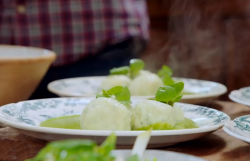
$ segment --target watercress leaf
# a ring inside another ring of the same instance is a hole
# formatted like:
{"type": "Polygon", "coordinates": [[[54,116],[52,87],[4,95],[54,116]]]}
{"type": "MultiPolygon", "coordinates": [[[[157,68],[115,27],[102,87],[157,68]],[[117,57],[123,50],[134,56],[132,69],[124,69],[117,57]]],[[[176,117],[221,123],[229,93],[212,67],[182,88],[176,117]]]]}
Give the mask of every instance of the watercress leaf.
{"type": "Polygon", "coordinates": [[[140,161],[139,157],[137,156],[139,155],[133,155],[131,156],[127,158],[126,157],[126,161],[140,161]]]}
{"type": "Polygon", "coordinates": [[[125,104],[129,104],[131,103],[130,98],[131,97],[129,89],[127,87],[118,86],[114,87],[106,91],[104,89],[102,94],[98,94],[96,97],[96,98],[103,97],[110,98],[114,98],[121,103],[125,104]]]}
{"type": "Polygon", "coordinates": [[[178,95],[182,92],[182,91],[184,87],[184,83],[183,82],[179,82],[177,83],[176,83],[170,86],[174,88],[175,88],[177,96],[178,95]]]}
{"type": "Polygon", "coordinates": [[[110,98],[112,96],[106,92],[108,91],[103,90],[102,93],[103,94],[98,94],[97,93],[96,98],[103,97],[110,98]]]}
{"type": "Polygon", "coordinates": [[[122,86],[116,86],[112,88],[108,90],[107,89],[107,93],[110,95],[115,95],[122,92],[123,88],[122,86]]]}
{"type": "Polygon", "coordinates": [[[114,150],[116,145],[116,141],[117,137],[116,137],[115,133],[112,133],[111,135],[107,137],[105,141],[102,143],[98,149],[98,152],[103,155],[108,156],[112,150],[114,150]]]}
{"type": "Polygon", "coordinates": [[[180,95],[174,98],[174,102],[179,102],[181,100],[182,96],[183,95],[180,95]]]}
{"type": "Polygon", "coordinates": [[[172,72],[171,68],[167,67],[169,66],[164,65],[161,67],[163,68],[158,71],[158,76],[160,77],[164,77],[165,75],[172,76],[173,72],[172,72]]]}
{"type": "Polygon", "coordinates": [[[162,78],[164,85],[169,86],[174,84],[175,82],[172,78],[171,76],[167,75],[166,75],[162,78]]]}
{"type": "Polygon", "coordinates": [[[145,65],[144,61],[140,59],[131,59],[130,62],[130,70],[131,74],[130,72],[132,78],[133,78],[139,74],[139,71],[143,69],[145,65]]]}
{"type": "Polygon", "coordinates": [[[128,66],[124,66],[122,67],[114,68],[110,70],[110,74],[113,75],[127,75],[129,73],[130,69],[128,66]]]}
{"type": "Polygon", "coordinates": [[[123,87],[122,91],[119,93],[115,95],[115,99],[120,102],[126,104],[131,103],[130,98],[131,97],[129,89],[127,87],[123,87]]]}
{"type": "Polygon", "coordinates": [[[163,103],[168,103],[169,101],[173,101],[176,96],[176,92],[175,88],[174,88],[170,86],[166,86],[164,87],[160,87],[157,92],[155,98],[156,101],[165,102],[163,103]]]}

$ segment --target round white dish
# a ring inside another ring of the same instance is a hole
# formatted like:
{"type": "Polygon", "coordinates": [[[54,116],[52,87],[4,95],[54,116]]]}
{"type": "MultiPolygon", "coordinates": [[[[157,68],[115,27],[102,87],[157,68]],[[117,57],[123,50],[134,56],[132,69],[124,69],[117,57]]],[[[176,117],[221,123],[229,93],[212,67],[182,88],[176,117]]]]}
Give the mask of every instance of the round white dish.
{"type": "Polygon", "coordinates": [[[232,91],[229,95],[229,97],[232,101],[245,105],[250,106],[250,87],[243,87],[245,88],[240,88],[242,89],[232,91]]]}
{"type": "MultiPolygon", "coordinates": [[[[155,159],[157,159],[157,161],[207,161],[201,158],[186,154],[174,152],[167,151],[153,150],[146,150],[143,155],[142,161],[143,160],[149,159],[147,160],[152,161],[155,159]]],[[[126,158],[130,156],[131,154],[131,150],[114,150],[113,152],[112,150],[112,155],[116,157],[121,157],[126,158]]]]}
{"type": "MultiPolygon", "coordinates": [[[[72,78],[57,80],[50,83],[49,83],[47,87],[49,91],[62,97],[89,97],[94,96],[99,92],[101,91],[100,87],[101,83],[105,77],[106,76],[100,76],[98,77],[84,77],[72,78]]],[[[196,93],[194,94],[183,95],[181,102],[186,103],[195,104],[208,102],[212,101],[221,95],[222,95],[227,92],[227,87],[219,83],[209,81],[193,79],[184,78],[180,78],[174,77],[174,80],[181,81],[183,81],[185,84],[184,90],[189,92],[196,93]]],[[[155,97],[153,96],[134,96],[132,97],[141,98],[146,98],[155,97]]]]}
{"type": "MultiPolygon", "coordinates": [[[[81,114],[86,104],[88,104],[93,98],[53,98],[47,99],[25,101],[13,104],[10,104],[0,107],[0,122],[1,122],[13,128],[26,135],[49,141],[73,138],[82,138],[94,140],[98,143],[102,143],[106,137],[110,135],[113,131],[93,130],[77,130],[53,128],[39,127],[40,123],[48,119],[63,116],[81,114]]],[[[151,139],[149,143],[149,147],[159,147],[171,145],[186,141],[192,140],[208,134],[222,127],[226,121],[230,120],[230,117],[225,113],[205,107],[181,103],[176,103],[184,112],[185,117],[190,118],[198,124],[199,128],[192,129],[170,130],[160,130],[152,131],[151,139]]],[[[137,136],[144,131],[115,131],[118,138],[117,142],[117,146],[122,147],[132,147],[137,136]]],[[[142,99],[132,99],[132,104],[134,104],[142,99]]]]}
{"type": "Polygon", "coordinates": [[[223,130],[227,133],[232,136],[248,143],[250,143],[250,115],[247,115],[239,117],[236,118],[232,121],[228,121],[223,128],[223,130]]]}

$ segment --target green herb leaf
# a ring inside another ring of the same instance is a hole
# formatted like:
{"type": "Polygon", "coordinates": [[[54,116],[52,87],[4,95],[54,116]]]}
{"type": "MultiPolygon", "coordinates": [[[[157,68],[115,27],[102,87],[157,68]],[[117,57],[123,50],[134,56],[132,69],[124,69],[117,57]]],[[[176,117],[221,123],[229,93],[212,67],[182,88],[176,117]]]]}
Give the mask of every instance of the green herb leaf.
{"type": "Polygon", "coordinates": [[[181,100],[182,96],[183,95],[178,95],[180,96],[175,97],[173,102],[179,102],[181,100]]]}
{"type": "Polygon", "coordinates": [[[164,65],[161,67],[163,68],[158,71],[158,76],[160,77],[164,77],[166,75],[172,76],[173,72],[172,72],[171,68],[167,67],[169,66],[164,65]]]}
{"type": "Polygon", "coordinates": [[[124,104],[130,104],[131,103],[130,98],[130,92],[128,88],[126,87],[124,87],[121,92],[116,94],[115,99],[120,102],[124,104]]]}
{"type": "Polygon", "coordinates": [[[113,161],[115,158],[110,155],[110,153],[115,144],[115,142],[109,142],[108,145],[103,146],[105,147],[98,147],[95,142],[89,140],[75,139],[70,139],[72,140],[67,140],[51,142],[38,153],[37,156],[31,159],[25,160],[28,161],[33,161],[54,160],[67,161],[71,160],[78,161],[82,160],[101,161],[113,161]]]}
{"type": "Polygon", "coordinates": [[[126,104],[124,105],[129,104],[131,103],[130,98],[131,97],[129,89],[127,87],[118,86],[114,87],[106,91],[104,89],[102,94],[98,94],[96,97],[96,98],[103,97],[110,98],[114,98],[121,103],[126,104]]]}
{"type": "Polygon", "coordinates": [[[106,91],[109,95],[116,95],[122,92],[122,91],[124,87],[120,86],[115,86],[117,87],[114,87],[106,91]]]}
{"type": "Polygon", "coordinates": [[[164,84],[164,85],[169,86],[167,85],[172,85],[176,82],[172,79],[172,77],[168,75],[165,75],[162,79],[162,80],[164,84]]]}
{"type": "Polygon", "coordinates": [[[110,70],[110,74],[113,75],[127,75],[129,73],[130,69],[128,66],[124,66],[122,67],[114,68],[110,70]]]}
{"type": "Polygon", "coordinates": [[[164,102],[165,103],[169,103],[167,102],[174,100],[172,99],[176,96],[176,92],[175,88],[174,88],[170,86],[166,86],[164,87],[160,87],[157,92],[155,98],[156,101],[164,102]]]}
{"type": "Polygon", "coordinates": [[[116,133],[112,133],[111,135],[107,137],[105,141],[102,143],[98,149],[98,152],[103,155],[106,156],[108,156],[113,149],[114,151],[116,144],[116,138],[117,138],[115,134],[116,133]]]}
{"type": "Polygon", "coordinates": [[[132,79],[135,78],[144,67],[145,65],[144,61],[140,59],[131,59],[130,62],[130,66],[125,66],[111,69],[110,72],[111,75],[129,75],[132,79]]]}
{"type": "Polygon", "coordinates": [[[158,75],[162,80],[163,82],[166,86],[174,84],[176,82],[171,78],[173,77],[171,77],[173,73],[172,71],[168,66],[164,65],[161,67],[163,68],[158,71],[158,75]]]}
{"type": "Polygon", "coordinates": [[[184,87],[184,83],[183,82],[180,82],[176,83],[171,86],[160,87],[157,92],[155,96],[155,100],[161,102],[166,103],[172,106],[175,104],[173,103],[180,101],[182,97],[182,95],[180,95],[180,94],[184,87]]]}
{"type": "Polygon", "coordinates": [[[133,155],[129,157],[125,160],[128,161],[140,161],[140,160],[138,156],[139,155],[133,155]]]}
{"type": "Polygon", "coordinates": [[[180,82],[176,83],[170,86],[174,88],[175,88],[177,96],[178,95],[179,95],[184,88],[184,83],[183,82],[180,82]]]}
{"type": "Polygon", "coordinates": [[[131,78],[133,78],[137,76],[139,74],[140,70],[142,70],[144,68],[145,64],[143,60],[139,59],[131,59],[130,62],[130,74],[131,78]]]}

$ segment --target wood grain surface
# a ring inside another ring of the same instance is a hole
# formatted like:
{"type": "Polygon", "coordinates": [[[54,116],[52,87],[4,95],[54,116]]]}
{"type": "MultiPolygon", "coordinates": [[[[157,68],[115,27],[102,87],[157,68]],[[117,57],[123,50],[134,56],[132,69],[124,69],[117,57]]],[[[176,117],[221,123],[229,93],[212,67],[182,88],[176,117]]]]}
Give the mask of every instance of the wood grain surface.
{"type": "MultiPolygon", "coordinates": [[[[210,161],[245,161],[250,160],[250,145],[242,141],[230,136],[221,129],[213,133],[204,137],[195,140],[182,143],[168,147],[159,148],[159,150],[166,150],[184,153],[194,155],[206,159],[210,161]]],[[[0,161],[21,161],[35,156],[40,149],[45,146],[47,142],[45,141],[33,138],[23,135],[12,129],[8,127],[0,128],[0,161]]],[[[238,116],[250,114],[250,108],[246,106],[235,103],[229,102],[216,101],[215,103],[210,104],[206,104],[206,106],[222,111],[226,113],[233,119],[238,116]]]]}

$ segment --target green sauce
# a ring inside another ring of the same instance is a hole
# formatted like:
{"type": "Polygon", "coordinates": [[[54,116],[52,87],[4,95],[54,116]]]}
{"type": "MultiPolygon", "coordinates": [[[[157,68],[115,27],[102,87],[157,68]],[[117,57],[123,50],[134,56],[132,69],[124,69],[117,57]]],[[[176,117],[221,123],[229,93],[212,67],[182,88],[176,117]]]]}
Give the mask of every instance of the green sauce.
{"type": "Polygon", "coordinates": [[[197,124],[193,121],[191,119],[185,118],[185,120],[176,124],[174,127],[166,123],[158,123],[150,125],[146,127],[144,127],[137,129],[132,129],[135,130],[148,130],[152,128],[152,130],[172,130],[183,129],[187,129],[198,128],[197,124]]]}
{"type": "MultiPolygon", "coordinates": [[[[80,115],[72,115],[70,116],[66,116],[49,119],[41,123],[40,126],[45,127],[59,128],[68,129],[75,129],[79,130],[81,129],[80,124],[80,115]]],[[[181,129],[185,129],[198,128],[198,127],[195,122],[187,118],[184,118],[186,119],[182,122],[177,123],[174,127],[165,123],[164,124],[160,123],[159,123],[145,127],[138,129],[132,129],[135,130],[147,130],[151,128],[153,128],[153,130],[170,130],[181,129]]]]}
{"type": "Polygon", "coordinates": [[[40,126],[45,127],[59,128],[70,129],[81,129],[80,124],[80,115],[73,115],[69,116],[66,116],[60,117],[49,119],[41,123],[40,126]]]}

